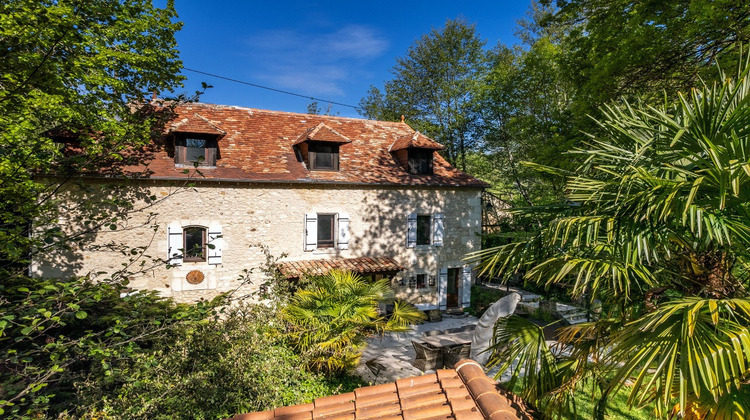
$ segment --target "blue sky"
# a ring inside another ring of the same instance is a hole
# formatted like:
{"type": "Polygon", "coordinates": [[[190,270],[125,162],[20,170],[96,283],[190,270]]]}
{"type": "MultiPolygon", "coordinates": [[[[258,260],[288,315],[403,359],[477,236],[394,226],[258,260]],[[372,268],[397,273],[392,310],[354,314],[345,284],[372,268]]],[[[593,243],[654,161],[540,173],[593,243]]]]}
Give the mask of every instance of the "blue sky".
{"type": "MultiPolygon", "coordinates": [[[[380,88],[391,76],[390,70],[413,42],[432,29],[442,27],[446,20],[461,17],[474,24],[488,49],[500,42],[510,46],[519,42],[514,35],[517,20],[524,17],[531,1],[391,1],[369,2],[315,1],[222,1],[176,0],[176,8],[185,27],[176,35],[184,67],[230,78],[356,106],[372,84],[380,88]]],[[[187,79],[184,90],[190,92],[199,89],[202,81],[214,86],[200,99],[205,102],[293,112],[306,112],[310,99],[276,93],[183,70],[187,79]]],[[[332,112],[342,116],[358,116],[354,109],[333,105],[332,112]]]]}

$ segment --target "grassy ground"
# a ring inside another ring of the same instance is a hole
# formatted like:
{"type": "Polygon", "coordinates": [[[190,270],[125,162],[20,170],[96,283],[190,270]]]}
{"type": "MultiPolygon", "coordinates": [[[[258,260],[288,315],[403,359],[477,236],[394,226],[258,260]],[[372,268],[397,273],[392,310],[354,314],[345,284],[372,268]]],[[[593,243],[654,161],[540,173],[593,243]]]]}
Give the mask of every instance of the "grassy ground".
{"type": "MultiPolygon", "coordinates": [[[[606,418],[611,419],[622,419],[633,420],[652,419],[655,417],[651,408],[627,408],[628,388],[623,388],[616,394],[610,397],[608,401],[606,418]]],[[[579,391],[576,396],[577,415],[576,419],[583,420],[592,420],[596,401],[592,400],[591,391],[591,386],[579,391]]],[[[598,391],[596,396],[598,397],[598,391]]]]}

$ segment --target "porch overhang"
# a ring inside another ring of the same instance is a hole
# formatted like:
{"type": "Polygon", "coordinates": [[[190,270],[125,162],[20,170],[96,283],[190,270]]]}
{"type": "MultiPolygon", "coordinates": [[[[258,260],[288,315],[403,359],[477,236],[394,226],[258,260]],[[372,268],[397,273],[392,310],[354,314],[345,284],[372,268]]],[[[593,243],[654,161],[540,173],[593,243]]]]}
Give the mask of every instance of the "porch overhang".
{"type": "Polygon", "coordinates": [[[375,258],[367,257],[360,257],[358,258],[347,258],[292,261],[278,263],[278,270],[287,278],[298,278],[304,275],[310,276],[323,275],[327,274],[330,270],[339,270],[350,271],[364,275],[375,274],[394,274],[405,269],[392,258],[388,257],[379,257],[375,258]]]}

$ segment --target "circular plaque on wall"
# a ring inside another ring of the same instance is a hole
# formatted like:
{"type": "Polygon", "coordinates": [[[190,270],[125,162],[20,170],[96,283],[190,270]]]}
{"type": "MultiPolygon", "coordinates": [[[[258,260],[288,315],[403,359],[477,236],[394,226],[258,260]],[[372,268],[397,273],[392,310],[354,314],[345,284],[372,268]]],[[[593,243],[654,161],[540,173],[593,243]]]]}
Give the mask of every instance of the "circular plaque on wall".
{"type": "Polygon", "coordinates": [[[204,279],[205,277],[203,273],[199,270],[194,270],[192,271],[191,271],[187,274],[186,279],[188,283],[196,285],[201,283],[204,279]]]}

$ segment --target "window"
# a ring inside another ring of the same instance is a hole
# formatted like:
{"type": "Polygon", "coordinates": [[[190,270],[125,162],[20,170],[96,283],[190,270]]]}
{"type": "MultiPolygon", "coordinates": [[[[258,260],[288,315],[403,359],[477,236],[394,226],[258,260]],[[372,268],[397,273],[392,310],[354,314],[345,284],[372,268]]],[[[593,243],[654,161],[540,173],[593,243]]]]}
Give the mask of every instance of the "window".
{"type": "Polygon", "coordinates": [[[304,251],[313,251],[317,249],[334,249],[344,250],[349,248],[349,216],[345,213],[305,213],[304,251]]]}
{"type": "Polygon", "coordinates": [[[444,232],[444,215],[441,213],[425,214],[410,213],[407,218],[407,248],[431,246],[443,246],[444,232]]]}
{"type": "Polygon", "coordinates": [[[197,163],[203,166],[216,166],[216,162],[218,149],[216,139],[208,138],[186,137],[179,136],[175,138],[175,163],[183,165],[187,164],[189,165],[197,163]]]}
{"type": "Polygon", "coordinates": [[[199,262],[206,261],[206,229],[201,227],[186,227],[183,231],[183,261],[190,262],[199,262]]]}
{"type": "Polygon", "coordinates": [[[335,228],[335,214],[318,214],[317,235],[317,248],[334,248],[335,228]]]}
{"type": "Polygon", "coordinates": [[[417,215],[417,245],[431,245],[431,215],[417,215]]]}
{"type": "Polygon", "coordinates": [[[416,277],[416,287],[419,289],[426,288],[427,280],[427,274],[417,274],[416,277]]]}
{"type": "Polygon", "coordinates": [[[339,167],[339,145],[325,142],[309,142],[308,157],[309,155],[309,165],[311,170],[334,171],[338,171],[339,167]]]}
{"type": "Polygon", "coordinates": [[[429,149],[413,148],[408,149],[408,173],[415,175],[429,175],[433,174],[433,150],[429,149]]]}
{"type": "Polygon", "coordinates": [[[222,264],[222,249],[224,245],[221,225],[212,222],[208,227],[191,225],[186,226],[176,221],[169,224],[167,228],[167,262],[171,265],[180,265],[186,262],[204,262],[210,265],[215,265],[222,264]]]}

